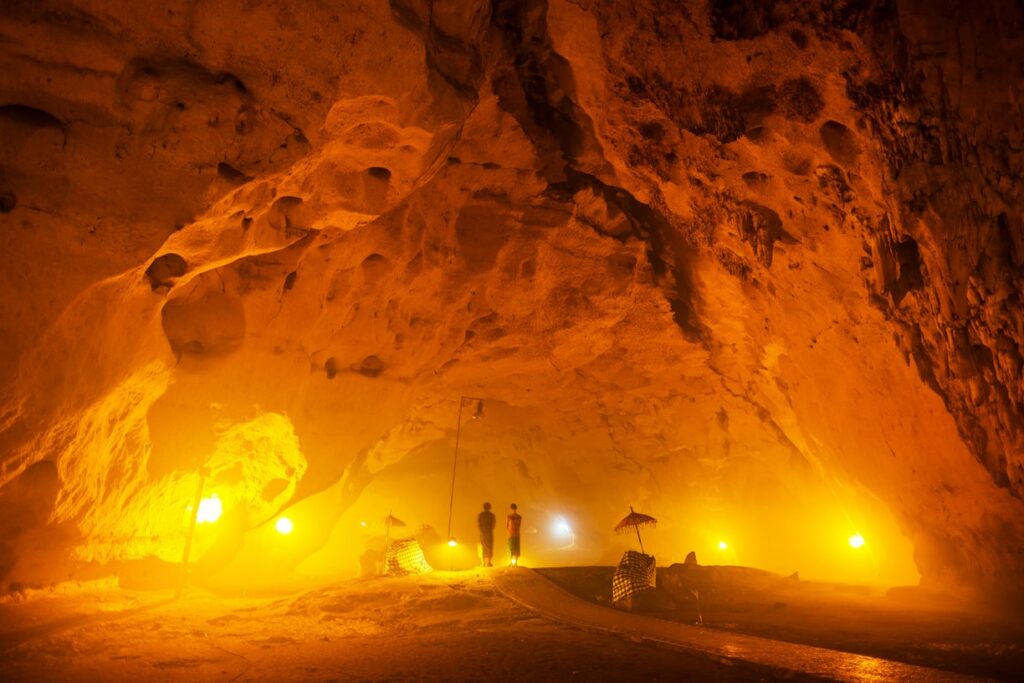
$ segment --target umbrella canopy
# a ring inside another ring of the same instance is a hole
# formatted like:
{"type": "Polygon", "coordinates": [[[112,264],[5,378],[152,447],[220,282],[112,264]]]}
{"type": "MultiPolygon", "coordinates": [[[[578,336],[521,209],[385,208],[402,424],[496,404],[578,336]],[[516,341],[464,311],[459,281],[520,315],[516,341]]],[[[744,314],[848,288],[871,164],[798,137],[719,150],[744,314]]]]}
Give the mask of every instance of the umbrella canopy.
{"type": "Polygon", "coordinates": [[[615,527],[615,531],[619,533],[628,533],[630,529],[635,530],[641,549],[641,553],[645,552],[643,547],[642,540],[640,533],[640,527],[645,526],[655,526],[657,521],[654,517],[641,513],[635,512],[631,506],[629,515],[622,519],[615,527]]]}
{"type": "Polygon", "coordinates": [[[653,526],[657,524],[657,519],[648,515],[636,512],[630,507],[631,512],[616,525],[615,531],[621,533],[627,533],[634,527],[649,526],[653,526]]]}
{"type": "Polygon", "coordinates": [[[404,522],[390,514],[384,518],[383,522],[386,526],[393,527],[405,527],[408,525],[404,522]]]}

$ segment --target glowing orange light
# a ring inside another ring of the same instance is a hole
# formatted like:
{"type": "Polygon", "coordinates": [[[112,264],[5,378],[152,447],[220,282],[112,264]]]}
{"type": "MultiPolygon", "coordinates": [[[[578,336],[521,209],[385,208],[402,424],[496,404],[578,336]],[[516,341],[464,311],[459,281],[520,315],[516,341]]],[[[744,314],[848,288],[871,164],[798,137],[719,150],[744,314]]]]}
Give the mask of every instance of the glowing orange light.
{"type": "Polygon", "coordinates": [[[214,523],[221,517],[223,510],[223,505],[216,493],[210,496],[201,500],[199,504],[196,516],[196,522],[199,524],[214,523]]]}
{"type": "Polygon", "coordinates": [[[292,533],[293,529],[293,523],[288,517],[279,517],[275,524],[275,528],[278,533],[285,535],[292,533]]]}
{"type": "Polygon", "coordinates": [[[865,545],[865,539],[858,533],[851,536],[848,540],[850,546],[854,548],[860,548],[865,545]]]}
{"type": "Polygon", "coordinates": [[[727,542],[723,541],[719,541],[718,546],[719,550],[725,550],[729,547],[728,546],[727,542]]]}
{"type": "Polygon", "coordinates": [[[457,542],[455,538],[453,537],[449,539],[447,544],[450,548],[454,548],[457,546],[457,542]]]}

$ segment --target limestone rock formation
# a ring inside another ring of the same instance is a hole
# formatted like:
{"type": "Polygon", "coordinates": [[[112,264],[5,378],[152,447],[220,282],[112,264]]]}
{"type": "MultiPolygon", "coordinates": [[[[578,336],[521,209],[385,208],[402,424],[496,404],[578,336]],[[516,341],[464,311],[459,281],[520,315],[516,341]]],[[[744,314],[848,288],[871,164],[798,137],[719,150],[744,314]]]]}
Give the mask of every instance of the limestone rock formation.
{"type": "Polygon", "coordinates": [[[8,583],[53,581],[150,557],[179,560],[200,466],[227,506],[222,530],[202,532],[197,553],[211,578],[242,566],[291,567],[358,542],[352,511],[388,511],[444,528],[459,395],[484,398],[487,416],[462,428],[456,528],[467,531],[481,499],[516,500],[538,532],[524,540],[540,560],[597,561],[621,554],[603,543],[610,523],[631,503],[662,520],[649,544],[667,565],[714,534],[730,533],[744,563],[825,575],[853,564],[826,540],[864,530],[880,576],[904,578],[905,533],[924,581],[1020,588],[1024,569],[1024,218],[1024,9],[1008,0],[982,4],[914,0],[758,1],[404,0],[297,4],[283,1],[134,3],[13,0],[0,9],[0,341],[0,573],[8,583]],[[559,512],[574,516],[579,556],[560,555],[543,542],[542,520],[559,512]],[[268,521],[286,509],[296,517],[295,543],[285,558],[267,546],[268,521]]]}

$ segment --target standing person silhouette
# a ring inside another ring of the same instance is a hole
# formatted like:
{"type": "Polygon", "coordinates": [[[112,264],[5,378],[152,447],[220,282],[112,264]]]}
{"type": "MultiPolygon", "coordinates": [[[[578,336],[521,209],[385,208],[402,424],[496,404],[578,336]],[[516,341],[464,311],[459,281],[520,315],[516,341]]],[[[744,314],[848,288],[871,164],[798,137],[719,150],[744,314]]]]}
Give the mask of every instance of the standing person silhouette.
{"type": "Polygon", "coordinates": [[[520,534],[522,518],[518,513],[516,504],[512,502],[506,522],[506,528],[508,540],[508,547],[511,558],[510,562],[511,566],[517,566],[521,549],[520,534]]]}
{"type": "Polygon", "coordinates": [[[495,516],[491,511],[491,504],[488,502],[483,502],[483,511],[478,514],[478,525],[482,559],[481,565],[487,567],[493,566],[492,563],[494,540],[494,531],[496,524],[496,520],[495,516]]]}

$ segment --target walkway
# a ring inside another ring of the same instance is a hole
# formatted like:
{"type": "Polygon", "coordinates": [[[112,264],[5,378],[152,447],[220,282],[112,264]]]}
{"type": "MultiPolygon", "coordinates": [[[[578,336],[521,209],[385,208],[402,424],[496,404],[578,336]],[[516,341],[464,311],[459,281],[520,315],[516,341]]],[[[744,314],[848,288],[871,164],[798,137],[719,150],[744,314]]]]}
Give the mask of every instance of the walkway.
{"type": "Polygon", "coordinates": [[[570,594],[535,572],[524,568],[492,572],[491,576],[497,589],[508,598],[549,619],[591,631],[616,633],[635,642],[645,642],[728,662],[744,662],[766,667],[781,674],[790,673],[843,681],[911,681],[928,683],[981,680],[963,675],[867,656],[700,627],[643,616],[593,604],[570,594]]]}

